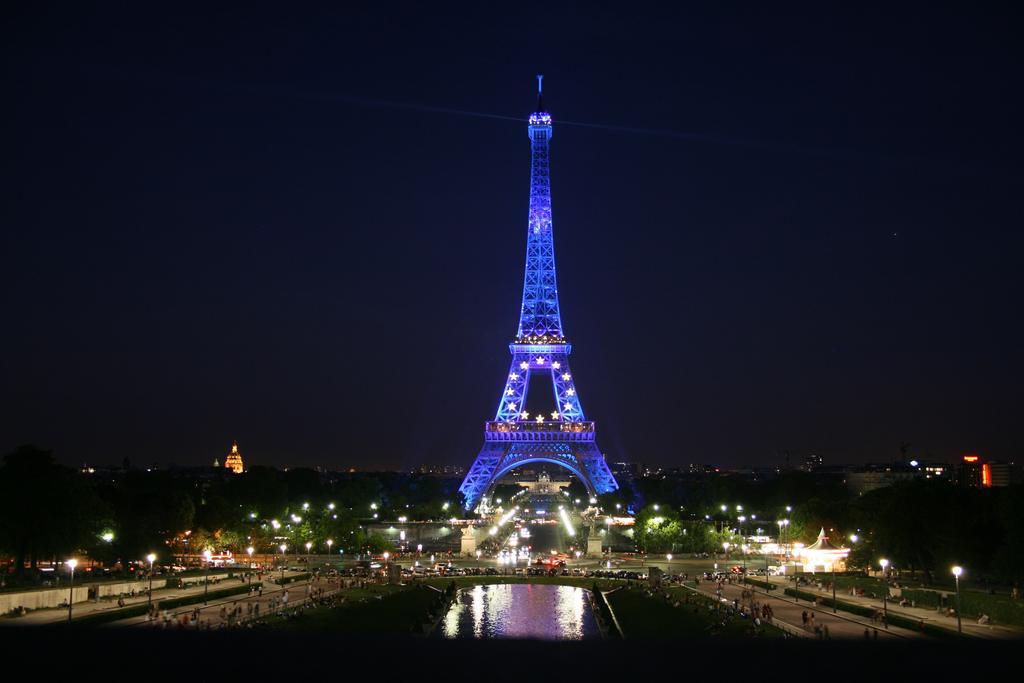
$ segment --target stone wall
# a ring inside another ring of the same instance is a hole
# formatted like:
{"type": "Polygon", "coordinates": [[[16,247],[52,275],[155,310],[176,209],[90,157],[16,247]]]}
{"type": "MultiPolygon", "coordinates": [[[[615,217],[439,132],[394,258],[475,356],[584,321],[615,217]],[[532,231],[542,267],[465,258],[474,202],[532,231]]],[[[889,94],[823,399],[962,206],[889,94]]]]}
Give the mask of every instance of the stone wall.
{"type": "MultiPolygon", "coordinates": [[[[70,590],[67,586],[52,588],[0,593],[0,614],[6,614],[17,608],[38,609],[59,607],[69,596],[70,590]]],[[[122,594],[128,595],[134,590],[136,594],[144,593],[149,587],[148,580],[128,581],[76,584],[74,588],[73,603],[85,602],[97,595],[101,598],[115,598],[122,594]]],[[[153,580],[153,591],[165,588],[169,577],[162,576],[153,580]]],[[[187,586],[201,585],[204,576],[182,577],[187,586]]],[[[210,579],[228,579],[228,572],[211,572],[210,579]]]]}
{"type": "MultiPolygon", "coordinates": [[[[0,593],[0,613],[6,614],[19,607],[23,607],[29,610],[58,607],[67,600],[72,589],[66,587],[11,593],[0,593]]],[[[89,598],[89,585],[74,586],[73,593],[73,603],[86,602],[89,598]]]]}

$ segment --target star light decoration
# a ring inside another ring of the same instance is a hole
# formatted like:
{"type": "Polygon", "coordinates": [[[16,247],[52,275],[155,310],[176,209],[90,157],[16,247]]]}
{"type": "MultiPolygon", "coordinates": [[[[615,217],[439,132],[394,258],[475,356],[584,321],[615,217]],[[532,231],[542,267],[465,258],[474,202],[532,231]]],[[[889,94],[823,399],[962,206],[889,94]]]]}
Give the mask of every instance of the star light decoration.
{"type": "Polygon", "coordinates": [[[567,402],[566,402],[563,407],[563,413],[571,412],[572,408],[572,407],[571,403],[567,402]]]}
{"type": "Polygon", "coordinates": [[[538,414],[536,418],[536,422],[539,424],[543,424],[544,422],[544,418],[542,414],[538,414]]]}
{"type": "Polygon", "coordinates": [[[559,414],[557,411],[553,411],[551,414],[551,419],[555,420],[559,419],[559,414]]]}
{"type": "Polygon", "coordinates": [[[562,378],[564,381],[568,381],[571,379],[571,375],[568,373],[564,373],[563,375],[562,373],[562,378]]]}
{"type": "Polygon", "coordinates": [[[556,370],[560,369],[561,365],[560,366],[560,362],[556,361],[551,364],[552,368],[556,370]]]}
{"type": "Polygon", "coordinates": [[[529,363],[525,361],[521,362],[520,367],[521,369],[526,370],[529,368],[529,363]]]}
{"type": "Polygon", "coordinates": [[[524,410],[521,414],[522,419],[524,420],[528,420],[529,418],[529,413],[525,411],[524,410]]]}
{"type": "Polygon", "coordinates": [[[568,388],[565,393],[566,393],[567,396],[573,396],[574,394],[575,393],[573,388],[568,388]]]}
{"type": "Polygon", "coordinates": [[[543,365],[545,362],[545,358],[542,356],[538,356],[536,359],[536,363],[539,365],[543,365]]]}

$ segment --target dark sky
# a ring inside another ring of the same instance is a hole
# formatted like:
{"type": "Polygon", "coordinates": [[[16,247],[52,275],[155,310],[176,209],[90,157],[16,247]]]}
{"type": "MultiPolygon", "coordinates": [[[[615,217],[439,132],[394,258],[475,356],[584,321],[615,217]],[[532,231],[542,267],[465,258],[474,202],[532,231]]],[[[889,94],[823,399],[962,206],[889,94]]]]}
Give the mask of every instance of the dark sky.
{"type": "Polygon", "coordinates": [[[906,441],[913,454],[947,460],[969,450],[1002,460],[1021,456],[1024,136],[1020,18],[987,3],[965,3],[957,10],[902,3],[876,14],[860,5],[657,10],[626,2],[573,10],[546,3],[421,4],[314,13],[277,2],[268,9],[197,10],[147,3],[105,3],[105,9],[33,5],[3,19],[4,200],[1,209],[0,451],[29,441],[54,450],[63,462],[197,464],[223,456],[235,438],[251,464],[381,467],[472,462],[501,391],[521,297],[530,149],[524,119],[534,106],[534,73],[545,73],[545,102],[554,119],[552,185],[562,313],[583,405],[609,458],[663,463],[763,464],[819,452],[828,461],[888,461],[906,441]]]}

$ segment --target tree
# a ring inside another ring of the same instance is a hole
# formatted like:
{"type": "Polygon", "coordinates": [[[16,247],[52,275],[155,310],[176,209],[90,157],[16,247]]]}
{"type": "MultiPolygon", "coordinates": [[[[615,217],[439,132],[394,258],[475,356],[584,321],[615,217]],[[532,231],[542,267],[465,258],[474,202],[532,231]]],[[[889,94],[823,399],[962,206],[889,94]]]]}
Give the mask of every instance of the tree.
{"type": "Polygon", "coordinates": [[[646,507],[637,515],[634,527],[634,540],[638,549],[644,552],[670,552],[674,550],[676,545],[683,543],[683,528],[677,513],[671,510],[663,510],[659,504],[659,510],[654,510],[652,506],[646,507]]]}
{"type": "Polygon", "coordinates": [[[52,452],[28,445],[20,447],[5,457],[0,472],[0,547],[15,555],[15,572],[22,573],[27,559],[34,569],[40,559],[51,559],[71,554],[90,543],[99,532],[99,527],[107,512],[88,481],[79,472],[55,463],[52,452]]]}

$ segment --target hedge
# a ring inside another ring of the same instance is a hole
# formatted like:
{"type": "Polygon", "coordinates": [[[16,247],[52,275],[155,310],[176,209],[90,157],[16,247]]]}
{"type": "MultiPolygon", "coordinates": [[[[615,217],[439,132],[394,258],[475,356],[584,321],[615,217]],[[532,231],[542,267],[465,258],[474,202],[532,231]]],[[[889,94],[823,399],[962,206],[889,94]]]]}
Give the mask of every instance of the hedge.
{"type": "MultiPolygon", "coordinates": [[[[207,594],[202,593],[159,601],[157,605],[159,609],[172,609],[177,607],[231,596],[246,593],[250,590],[249,584],[232,588],[223,589],[211,591],[207,594]]],[[[252,583],[252,588],[258,589],[263,585],[260,583],[252,583]]]]}
{"type": "MultiPolygon", "coordinates": [[[[914,631],[920,631],[928,635],[939,637],[959,637],[956,633],[946,628],[925,622],[923,630],[918,620],[902,616],[889,611],[886,618],[887,623],[895,626],[914,631]]],[[[852,613],[860,616],[871,617],[877,612],[876,608],[863,605],[844,602],[836,599],[836,609],[852,613]]],[[[819,606],[832,607],[834,603],[830,597],[826,597],[803,591],[797,591],[787,587],[785,594],[792,597],[802,598],[813,603],[816,597],[819,606]]]]}
{"type": "Polygon", "coordinates": [[[754,579],[746,578],[744,583],[756,586],[769,591],[774,590],[778,587],[776,585],[766,581],[762,581],[754,579]]]}
{"type": "MultiPolygon", "coordinates": [[[[1019,626],[1024,626],[1024,601],[1015,601],[1006,595],[992,595],[976,591],[961,590],[961,598],[962,618],[975,620],[983,614],[989,615],[992,623],[1019,626]]],[[[923,589],[903,590],[902,595],[925,607],[936,608],[941,604],[945,607],[956,607],[956,595],[952,592],[946,597],[944,603],[940,603],[941,594],[935,591],[923,589]]]]}
{"type": "MultiPolygon", "coordinates": [[[[102,611],[78,618],[73,617],[71,625],[78,626],[92,626],[121,620],[133,617],[145,615],[149,608],[149,604],[143,604],[117,609],[102,611]]],[[[67,625],[66,621],[62,623],[67,625]]]]}
{"type": "Polygon", "coordinates": [[[297,581],[303,581],[311,578],[312,574],[310,573],[304,573],[291,576],[287,576],[282,578],[271,578],[270,580],[279,585],[283,585],[297,581]]]}

